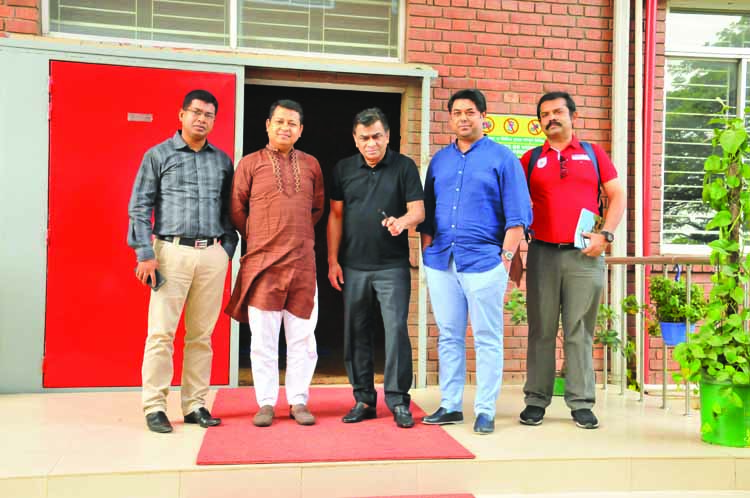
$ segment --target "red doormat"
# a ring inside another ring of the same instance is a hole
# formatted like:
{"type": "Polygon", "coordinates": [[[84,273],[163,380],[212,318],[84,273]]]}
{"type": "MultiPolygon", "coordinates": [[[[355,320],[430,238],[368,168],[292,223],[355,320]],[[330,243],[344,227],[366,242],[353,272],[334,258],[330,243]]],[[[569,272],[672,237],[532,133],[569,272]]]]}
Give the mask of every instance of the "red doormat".
{"type": "MultiPolygon", "coordinates": [[[[343,461],[444,459],[471,459],[476,457],[438,426],[423,425],[419,420],[426,414],[413,402],[411,408],[417,424],[411,429],[398,428],[384,402],[379,401],[377,410],[378,418],[353,424],[343,424],[340,419],[354,404],[351,387],[321,388],[311,388],[309,406],[317,421],[315,425],[304,427],[289,418],[285,395],[282,388],[275,411],[276,415],[272,427],[256,428],[252,423],[252,417],[258,409],[253,388],[221,389],[217,395],[210,413],[222,418],[222,425],[207,429],[197,460],[198,465],[288,463],[343,461]]],[[[384,400],[383,391],[379,390],[377,399],[384,400]]]]}
{"type": "Polygon", "coordinates": [[[391,496],[373,497],[366,497],[369,498],[475,498],[475,495],[462,493],[460,494],[446,494],[408,495],[391,496]]]}

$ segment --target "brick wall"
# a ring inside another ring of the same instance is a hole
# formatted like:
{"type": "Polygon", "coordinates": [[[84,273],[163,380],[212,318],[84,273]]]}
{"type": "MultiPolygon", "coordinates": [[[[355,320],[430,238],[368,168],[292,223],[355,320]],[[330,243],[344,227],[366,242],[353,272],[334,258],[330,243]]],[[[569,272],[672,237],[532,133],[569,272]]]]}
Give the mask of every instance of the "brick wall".
{"type": "MultiPolygon", "coordinates": [[[[576,127],[578,136],[609,149],[610,135],[612,40],[612,2],[608,0],[560,0],[543,2],[507,0],[407,0],[406,62],[430,64],[440,74],[431,87],[431,153],[435,152],[450,142],[451,136],[448,120],[447,101],[452,93],[463,88],[478,88],[487,96],[489,113],[535,115],[537,101],[542,94],[554,90],[568,91],[576,101],[580,117],[576,127]]],[[[516,327],[505,321],[505,381],[517,383],[525,378],[527,334],[526,327],[516,327]]],[[[437,370],[437,329],[431,316],[429,322],[428,381],[434,382],[437,370]]],[[[474,359],[473,342],[470,336],[467,341],[467,364],[469,382],[474,379],[474,359]]],[[[595,352],[595,368],[601,369],[602,352],[595,352]]]]}
{"type": "Polygon", "coordinates": [[[428,63],[440,73],[433,85],[431,140],[433,153],[450,141],[446,103],[451,94],[458,89],[476,87],[484,92],[488,100],[488,112],[534,115],[538,98],[545,92],[562,89],[571,92],[579,106],[578,135],[588,140],[599,142],[606,147],[610,140],[612,7],[610,0],[564,0],[542,2],[506,0],[407,0],[406,61],[412,63],[428,63]]]}
{"type": "Polygon", "coordinates": [[[8,33],[37,34],[41,34],[40,5],[40,0],[0,0],[0,36],[4,36],[8,33]]]}

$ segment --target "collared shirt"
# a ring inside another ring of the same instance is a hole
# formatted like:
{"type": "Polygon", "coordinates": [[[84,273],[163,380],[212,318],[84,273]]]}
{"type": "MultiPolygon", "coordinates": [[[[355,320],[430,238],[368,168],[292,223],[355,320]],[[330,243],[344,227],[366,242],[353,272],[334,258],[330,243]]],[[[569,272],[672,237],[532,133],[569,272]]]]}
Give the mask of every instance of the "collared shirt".
{"type": "Polygon", "coordinates": [[[438,270],[447,270],[452,255],[458,272],[477,273],[487,271],[501,263],[501,252],[506,229],[518,226],[528,227],[532,218],[529,196],[523,171],[517,158],[508,148],[493,141],[484,136],[464,152],[460,151],[455,142],[445,147],[433,157],[428,170],[425,183],[425,221],[418,227],[418,231],[433,236],[432,244],[424,250],[423,258],[425,265],[438,270]]]}
{"type": "Polygon", "coordinates": [[[229,219],[228,213],[233,172],[232,162],[228,155],[208,142],[198,153],[189,148],[178,131],[174,136],[148,150],[144,156],[134,183],[128,210],[130,220],[128,231],[128,245],[135,250],[138,262],[155,258],[151,240],[152,235],[185,237],[190,238],[205,237],[220,238],[225,251],[231,257],[237,245],[238,237],[229,219]],[[152,226],[152,212],[154,221],[152,226]]]}
{"type": "Polygon", "coordinates": [[[362,270],[377,270],[409,265],[409,247],[407,230],[395,237],[382,225],[383,211],[388,216],[399,217],[407,213],[407,202],[423,200],[424,196],[417,166],[409,157],[388,149],[383,159],[374,167],[368,166],[360,153],[339,161],[334,168],[330,199],[344,202],[343,231],[339,255],[340,265],[362,270]]]}
{"type": "MultiPolygon", "coordinates": [[[[546,140],[530,178],[529,189],[533,204],[534,221],[531,230],[535,239],[553,243],[569,243],[573,242],[581,210],[586,209],[598,214],[599,180],[594,164],[577,138],[573,136],[571,142],[561,151],[554,150],[546,140]],[[560,163],[564,163],[564,171],[560,163]]],[[[617,177],[617,171],[604,150],[596,144],[591,144],[599,165],[600,180],[603,184],[617,177]]],[[[532,151],[528,150],[520,160],[527,176],[529,163],[532,151]]]]}

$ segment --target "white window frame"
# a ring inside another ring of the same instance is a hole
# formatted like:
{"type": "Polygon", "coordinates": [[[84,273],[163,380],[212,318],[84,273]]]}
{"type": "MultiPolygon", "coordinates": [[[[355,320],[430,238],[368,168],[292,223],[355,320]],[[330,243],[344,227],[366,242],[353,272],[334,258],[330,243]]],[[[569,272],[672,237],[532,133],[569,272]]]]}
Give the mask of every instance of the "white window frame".
{"type": "MultiPolygon", "coordinates": [[[[665,72],[667,67],[666,60],[671,58],[694,59],[709,61],[734,61],[737,65],[737,107],[738,117],[745,119],[745,108],[747,104],[746,98],[748,90],[747,70],[750,59],[750,48],[714,47],[708,47],[699,50],[693,49],[688,51],[678,50],[671,50],[665,45],[665,72]]],[[[664,204],[665,200],[664,191],[665,187],[664,176],[666,157],[666,140],[662,140],[662,180],[660,229],[661,241],[661,253],[668,254],[708,255],[712,252],[708,245],[687,244],[672,244],[663,242],[664,226],[664,204]]],[[[663,94],[663,112],[662,136],[666,138],[667,100],[666,87],[663,94]]],[[[733,12],[750,15],[750,10],[743,10],[733,12]]],[[[703,13],[710,14],[716,12],[696,10],[697,14],[703,13]]],[[[724,11],[720,13],[732,14],[732,11],[724,11]]],[[[667,23],[666,30],[671,29],[667,23]]]]}
{"type": "Polygon", "coordinates": [[[203,50],[247,54],[278,56],[287,56],[322,59],[339,60],[344,59],[353,61],[401,63],[405,62],[406,4],[405,0],[399,0],[398,47],[399,55],[395,57],[367,56],[360,55],[332,54],[285,50],[263,49],[238,46],[238,26],[239,0],[229,0],[230,17],[229,36],[230,46],[165,41],[135,40],[127,38],[88,35],[81,35],[50,30],[50,0],[41,0],[42,35],[63,39],[82,40],[96,42],[108,42],[131,45],[135,47],[159,48],[159,47],[203,50]]]}

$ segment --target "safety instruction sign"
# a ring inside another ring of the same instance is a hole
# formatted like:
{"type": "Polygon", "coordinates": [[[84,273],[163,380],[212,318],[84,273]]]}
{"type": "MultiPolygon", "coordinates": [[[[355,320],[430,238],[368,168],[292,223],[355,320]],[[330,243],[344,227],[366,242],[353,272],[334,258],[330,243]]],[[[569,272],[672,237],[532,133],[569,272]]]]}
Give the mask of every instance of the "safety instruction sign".
{"type": "Polygon", "coordinates": [[[514,153],[519,158],[528,150],[544,143],[546,137],[543,132],[541,125],[536,117],[509,115],[501,115],[487,114],[484,126],[485,133],[489,138],[510,148],[514,153]]]}

